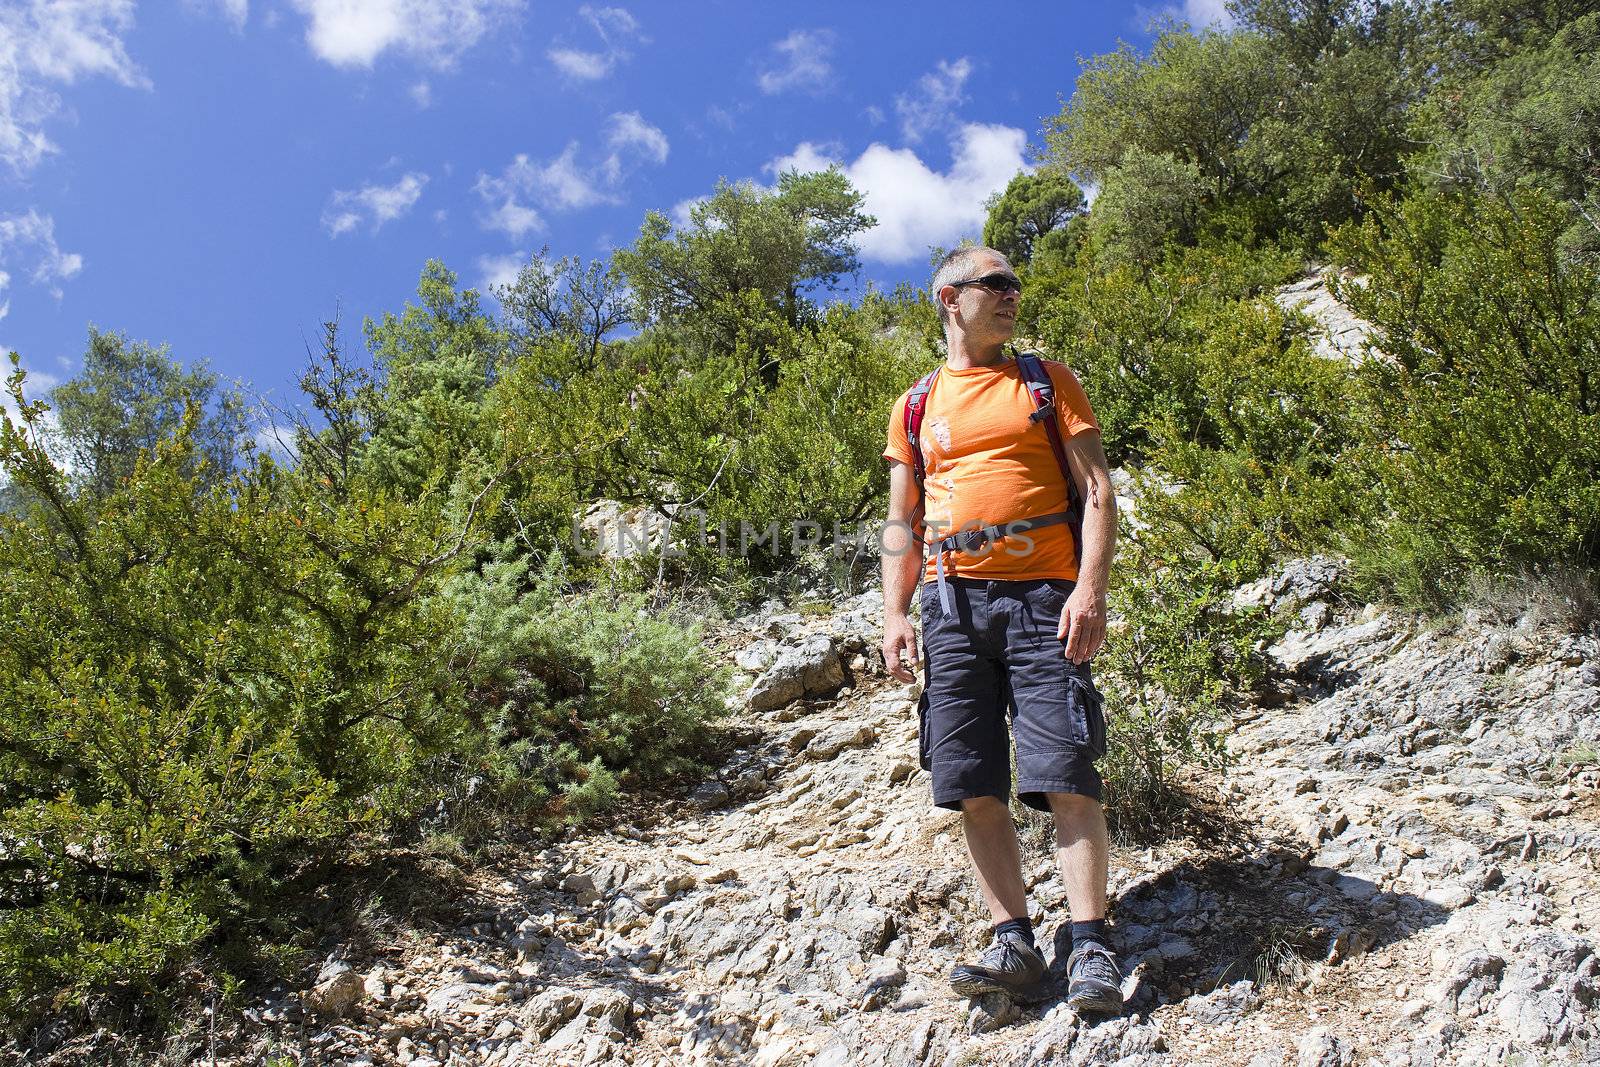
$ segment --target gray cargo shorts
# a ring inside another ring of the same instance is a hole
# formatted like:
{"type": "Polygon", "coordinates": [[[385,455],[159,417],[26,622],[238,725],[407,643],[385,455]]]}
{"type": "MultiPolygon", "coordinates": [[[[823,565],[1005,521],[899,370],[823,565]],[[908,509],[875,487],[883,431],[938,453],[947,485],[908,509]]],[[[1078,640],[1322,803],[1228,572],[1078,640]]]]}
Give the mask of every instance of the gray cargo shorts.
{"type": "Polygon", "coordinates": [[[1018,795],[1029,807],[1048,812],[1047,792],[1074,793],[1101,800],[1103,782],[1094,762],[1105,752],[1105,724],[1101,697],[1090,678],[1089,665],[1069,662],[1056,632],[1063,606],[1075,583],[1067,580],[994,581],[948,578],[954,618],[943,615],[935,582],[922,586],[921,605],[926,686],[919,703],[921,766],[932,774],[934,804],[958,811],[964,799],[991,796],[1010,801],[1011,739],[1015,739],[1018,795]]]}

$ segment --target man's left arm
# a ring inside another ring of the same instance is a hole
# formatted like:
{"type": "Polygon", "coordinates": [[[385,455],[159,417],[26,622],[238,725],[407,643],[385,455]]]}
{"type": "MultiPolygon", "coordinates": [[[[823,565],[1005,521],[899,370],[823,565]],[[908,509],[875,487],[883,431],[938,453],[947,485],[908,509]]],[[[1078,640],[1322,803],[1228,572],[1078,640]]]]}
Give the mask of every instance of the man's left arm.
{"type": "Polygon", "coordinates": [[[1063,609],[1057,636],[1065,641],[1065,656],[1074,663],[1086,662],[1094,656],[1104,644],[1107,612],[1106,593],[1117,531],[1116,504],[1100,433],[1096,430],[1086,429],[1063,441],[1069,466],[1083,500],[1084,511],[1083,532],[1078,580],[1063,609]]]}

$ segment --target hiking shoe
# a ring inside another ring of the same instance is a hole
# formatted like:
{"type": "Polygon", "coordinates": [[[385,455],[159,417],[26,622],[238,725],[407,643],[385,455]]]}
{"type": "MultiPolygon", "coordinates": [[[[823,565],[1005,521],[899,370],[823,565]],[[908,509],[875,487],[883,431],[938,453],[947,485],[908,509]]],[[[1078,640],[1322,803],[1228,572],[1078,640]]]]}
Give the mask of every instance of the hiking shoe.
{"type": "Polygon", "coordinates": [[[1120,988],[1121,976],[1115,954],[1095,943],[1088,943],[1072,951],[1068,963],[1068,1005],[1080,1013],[1120,1014],[1124,1006],[1120,988]]]}
{"type": "Polygon", "coordinates": [[[1019,933],[1008,932],[996,938],[977,963],[956,965],[951,971],[950,984],[957,993],[967,996],[977,996],[992,992],[1013,993],[1037,983],[1044,974],[1045,966],[1041,954],[1019,933]]]}

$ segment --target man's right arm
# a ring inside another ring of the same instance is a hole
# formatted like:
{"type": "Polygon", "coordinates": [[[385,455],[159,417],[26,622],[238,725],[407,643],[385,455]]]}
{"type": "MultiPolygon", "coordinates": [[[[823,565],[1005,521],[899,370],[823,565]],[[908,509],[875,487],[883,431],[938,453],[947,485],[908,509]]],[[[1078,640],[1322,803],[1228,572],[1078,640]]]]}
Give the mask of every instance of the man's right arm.
{"type": "Polygon", "coordinates": [[[888,673],[899,682],[914,682],[918,657],[916,632],[908,616],[910,601],[920,579],[924,565],[920,542],[912,525],[922,495],[910,465],[890,459],[889,507],[887,521],[881,540],[885,623],[882,649],[888,673]]]}

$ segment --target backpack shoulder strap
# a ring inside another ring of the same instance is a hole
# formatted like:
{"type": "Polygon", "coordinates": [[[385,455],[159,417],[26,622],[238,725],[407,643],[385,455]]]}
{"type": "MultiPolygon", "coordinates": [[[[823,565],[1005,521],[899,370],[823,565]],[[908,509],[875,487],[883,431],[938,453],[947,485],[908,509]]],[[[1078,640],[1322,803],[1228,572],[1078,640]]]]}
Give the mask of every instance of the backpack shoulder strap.
{"type": "Polygon", "coordinates": [[[1070,487],[1074,487],[1054,406],[1054,386],[1044,362],[1036,352],[1016,352],[1016,361],[1022,381],[1028,386],[1035,410],[1030,414],[1030,421],[1043,424],[1064,477],[1070,487]]]}
{"type": "Polygon", "coordinates": [[[1042,358],[1034,351],[1017,351],[1015,356],[1021,380],[1027,385],[1035,408],[1029,420],[1043,425],[1067,489],[1069,524],[1074,540],[1074,552],[1081,565],[1082,546],[1083,502],[1068,461],[1057,415],[1054,404],[1054,385],[1042,358]]]}
{"type": "Polygon", "coordinates": [[[913,468],[916,481],[920,488],[925,479],[925,465],[920,435],[921,428],[926,410],[928,395],[938,375],[940,368],[936,367],[917,381],[908,394],[904,415],[904,421],[908,442],[914,459],[913,468]]]}

